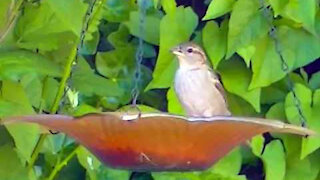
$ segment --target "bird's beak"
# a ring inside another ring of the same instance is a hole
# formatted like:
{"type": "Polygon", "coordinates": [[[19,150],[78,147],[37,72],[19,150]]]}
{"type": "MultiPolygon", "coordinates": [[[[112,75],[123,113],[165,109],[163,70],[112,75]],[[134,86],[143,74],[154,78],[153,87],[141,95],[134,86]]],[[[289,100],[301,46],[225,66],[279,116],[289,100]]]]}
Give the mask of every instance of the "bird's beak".
{"type": "Polygon", "coordinates": [[[175,54],[177,56],[182,56],[183,54],[180,47],[178,46],[175,47],[170,49],[171,53],[175,54]]]}

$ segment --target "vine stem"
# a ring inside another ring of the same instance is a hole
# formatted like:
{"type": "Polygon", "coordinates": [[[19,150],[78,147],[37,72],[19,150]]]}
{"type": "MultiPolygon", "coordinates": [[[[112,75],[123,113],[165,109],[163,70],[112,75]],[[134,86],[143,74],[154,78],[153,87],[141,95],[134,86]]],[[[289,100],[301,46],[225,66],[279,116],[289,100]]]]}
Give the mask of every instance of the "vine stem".
{"type": "Polygon", "coordinates": [[[75,156],[80,149],[80,146],[77,146],[70,154],[57,165],[54,168],[51,172],[48,178],[46,179],[49,180],[53,180],[54,178],[61,169],[75,156]]]}
{"type": "MultiPolygon", "coordinates": [[[[60,82],[59,88],[53,103],[50,113],[52,114],[56,113],[59,107],[60,101],[61,99],[64,95],[65,91],[65,87],[70,76],[71,76],[73,65],[73,63],[77,60],[78,52],[83,44],[85,38],[85,34],[89,26],[89,24],[90,16],[97,1],[98,0],[94,0],[89,7],[87,11],[87,15],[85,17],[83,25],[80,36],[80,41],[74,44],[74,45],[71,50],[71,51],[64,68],[64,72],[62,78],[60,82]]],[[[34,164],[37,159],[44,142],[47,136],[47,134],[44,134],[40,135],[39,139],[32,153],[30,162],[27,167],[31,170],[34,165],[34,164]]],[[[54,178],[55,176],[63,167],[76,153],[79,148],[79,146],[78,146],[72,151],[73,152],[66,157],[63,161],[56,166],[50,174],[48,178],[49,180],[54,178]]]]}
{"type": "MultiPolygon", "coordinates": [[[[68,58],[65,68],[59,87],[58,91],[51,109],[51,114],[54,114],[58,109],[60,100],[62,97],[64,93],[64,89],[67,81],[70,75],[72,67],[72,65],[75,59],[77,52],[77,46],[75,45],[72,49],[72,50],[68,58]]],[[[43,145],[44,141],[48,135],[47,134],[44,134],[40,135],[39,139],[35,147],[31,156],[31,159],[28,165],[28,169],[31,170],[38,156],[43,145]]]]}

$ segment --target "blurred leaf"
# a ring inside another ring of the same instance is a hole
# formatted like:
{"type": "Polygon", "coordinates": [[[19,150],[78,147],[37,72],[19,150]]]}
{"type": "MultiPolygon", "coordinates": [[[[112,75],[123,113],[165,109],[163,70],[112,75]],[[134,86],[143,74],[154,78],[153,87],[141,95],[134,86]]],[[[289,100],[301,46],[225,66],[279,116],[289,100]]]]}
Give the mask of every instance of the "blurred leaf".
{"type": "Polygon", "coordinates": [[[110,180],[121,179],[125,180],[129,179],[130,176],[129,171],[113,169],[102,166],[101,165],[97,174],[97,180],[110,180]]]}
{"type": "Polygon", "coordinates": [[[282,12],[289,1],[290,0],[269,0],[269,2],[271,6],[272,7],[274,12],[274,16],[277,17],[282,12]]]}
{"type": "Polygon", "coordinates": [[[14,1],[12,0],[4,0],[0,1],[0,37],[2,36],[4,31],[5,31],[6,26],[5,26],[8,22],[9,18],[8,16],[12,10],[11,7],[12,9],[12,3],[14,3],[14,1]]]}
{"type": "Polygon", "coordinates": [[[61,0],[45,0],[46,4],[47,2],[48,4],[55,15],[55,16],[61,20],[62,23],[78,37],[80,37],[84,16],[86,12],[88,5],[82,2],[84,1],[80,0],[67,0],[69,1],[61,0]]]}
{"type": "Polygon", "coordinates": [[[72,77],[72,83],[74,88],[79,91],[85,95],[89,96],[93,95],[106,96],[121,96],[123,92],[123,90],[119,87],[117,83],[109,79],[104,78],[95,74],[90,68],[88,64],[86,63],[84,59],[79,59],[77,66],[72,77]]]}
{"type": "Polygon", "coordinates": [[[306,1],[302,0],[289,0],[285,7],[284,8],[281,14],[282,16],[287,17],[299,23],[302,23],[305,29],[312,33],[315,33],[315,27],[314,29],[315,22],[315,18],[317,7],[318,0],[310,0],[306,1]]]}
{"type": "MultiPolygon", "coordinates": [[[[266,36],[257,43],[255,53],[252,58],[252,69],[253,73],[252,80],[250,84],[250,89],[259,87],[263,87],[267,86],[276,81],[279,80],[284,77],[286,73],[282,68],[282,62],[279,55],[276,51],[274,42],[270,37],[266,36]],[[272,71],[270,71],[270,67],[272,67],[272,71]]],[[[290,68],[291,66],[292,68],[293,60],[289,61],[288,59],[285,59],[290,68]]]]}
{"type": "Polygon", "coordinates": [[[237,1],[233,0],[212,0],[211,3],[210,3],[206,13],[202,20],[205,20],[214,19],[223,15],[231,11],[234,3],[237,1]]]}
{"type": "Polygon", "coordinates": [[[264,137],[262,135],[258,135],[254,137],[253,137],[250,143],[250,146],[252,151],[255,156],[260,157],[262,153],[264,145],[264,137]]]}
{"type": "Polygon", "coordinates": [[[100,37],[100,33],[97,31],[92,34],[92,39],[90,40],[85,41],[79,53],[82,54],[86,55],[95,54],[97,52],[97,48],[99,43],[100,37]]]}
{"type": "Polygon", "coordinates": [[[161,0],[161,4],[165,12],[170,15],[171,14],[173,15],[176,11],[177,7],[176,7],[177,5],[175,0],[161,0]]]}
{"type": "Polygon", "coordinates": [[[159,44],[160,26],[160,17],[155,15],[156,14],[149,14],[144,17],[144,19],[143,30],[141,31],[140,19],[141,19],[139,11],[133,11],[130,13],[130,17],[129,21],[125,23],[128,27],[130,29],[130,33],[135,36],[142,38],[147,42],[152,44],[157,45],[159,44]]]}
{"type": "Polygon", "coordinates": [[[27,76],[23,76],[21,80],[21,84],[25,90],[27,96],[32,106],[34,106],[38,109],[41,104],[42,94],[42,83],[38,76],[31,75],[25,75],[27,76]]]}
{"type": "Polygon", "coordinates": [[[99,113],[99,110],[89,105],[85,104],[82,104],[78,106],[73,113],[74,118],[75,117],[79,117],[87,114],[94,113],[99,113]]]}
{"type": "Polygon", "coordinates": [[[44,103],[42,105],[43,110],[50,112],[55,98],[58,91],[59,84],[58,81],[52,78],[46,78],[44,81],[43,85],[42,98],[42,102],[40,103],[44,103]]]}
{"type": "Polygon", "coordinates": [[[86,149],[84,147],[80,147],[80,150],[77,151],[77,157],[81,165],[86,169],[88,174],[89,174],[90,179],[95,180],[97,179],[97,172],[96,172],[101,165],[100,161],[86,149]]]}
{"type": "Polygon", "coordinates": [[[260,112],[260,94],[261,90],[260,88],[256,88],[251,90],[248,89],[252,75],[249,69],[247,69],[244,63],[238,59],[230,59],[232,60],[225,61],[221,64],[220,65],[219,70],[222,80],[223,83],[225,87],[228,91],[237,95],[241,97],[251,104],[255,109],[258,112],[260,112]]]}
{"type": "Polygon", "coordinates": [[[111,32],[107,38],[111,45],[115,48],[122,47],[126,47],[128,45],[129,37],[130,36],[128,27],[124,25],[120,25],[117,31],[111,32]]]}
{"type": "Polygon", "coordinates": [[[237,175],[240,171],[242,162],[241,152],[239,147],[234,149],[221,159],[216,163],[214,164],[212,168],[209,169],[210,173],[214,173],[223,175],[228,176],[233,176],[237,175]]]}
{"type": "MultiPolygon", "coordinates": [[[[74,27],[71,25],[75,25],[79,26],[79,19],[82,24],[82,18],[84,14],[80,15],[77,13],[75,8],[69,8],[70,10],[62,7],[61,12],[57,6],[63,6],[63,2],[61,1],[55,5],[54,0],[45,0],[40,5],[36,5],[29,3],[25,3],[25,8],[23,15],[19,19],[15,28],[15,35],[17,40],[18,46],[23,48],[30,49],[40,49],[45,51],[49,51],[58,48],[62,44],[73,44],[77,35],[79,35],[80,31],[79,27],[74,27]],[[68,11],[75,14],[64,18],[64,10],[68,11]],[[75,15],[76,17],[74,23],[70,22],[75,15]],[[56,13],[54,8],[58,8],[56,13]]],[[[68,4],[73,3],[78,0],[73,0],[67,3],[68,4]]],[[[75,7],[79,7],[76,4],[75,7]]],[[[81,8],[78,10],[81,11],[81,8]]]]}
{"type": "MultiPolygon", "coordinates": [[[[14,139],[18,154],[21,159],[23,163],[30,160],[31,155],[39,137],[40,131],[38,125],[32,124],[16,123],[18,124],[14,124],[6,125],[7,129],[13,138],[14,139]]],[[[22,112],[18,112],[10,111],[14,114],[4,114],[7,116],[33,114],[33,110],[25,93],[21,85],[17,83],[15,83],[8,81],[2,81],[2,90],[1,92],[4,99],[11,102],[18,104],[21,108],[22,112]]],[[[12,107],[15,108],[17,107],[12,107]]]]}
{"type": "Polygon", "coordinates": [[[278,103],[273,105],[266,114],[266,118],[269,119],[275,119],[285,121],[286,119],[285,109],[284,102],[280,102],[278,103]]]}
{"type": "Polygon", "coordinates": [[[30,178],[28,176],[28,172],[26,168],[24,168],[17,156],[17,155],[14,150],[10,146],[6,145],[0,147],[0,160],[1,158],[0,165],[0,179],[7,180],[30,180],[30,178]]]}
{"type": "Polygon", "coordinates": [[[232,113],[232,115],[237,116],[251,116],[256,115],[255,109],[253,108],[254,107],[242,98],[236,95],[229,93],[227,93],[227,100],[229,108],[232,113]]]}
{"type": "Polygon", "coordinates": [[[320,72],[316,72],[318,73],[314,73],[310,79],[309,81],[309,85],[312,90],[314,90],[318,88],[320,88],[320,72]]]}
{"type": "Polygon", "coordinates": [[[228,42],[227,55],[227,59],[236,51],[240,48],[246,47],[262,37],[268,33],[269,26],[265,18],[259,10],[260,6],[259,1],[238,0],[234,4],[229,23],[228,42]]]}
{"type": "Polygon", "coordinates": [[[280,26],[278,29],[279,34],[278,34],[282,50],[282,54],[284,59],[288,62],[289,60],[289,67],[291,67],[291,62],[294,62],[293,67],[294,69],[297,68],[304,66],[311,62],[320,57],[320,43],[319,39],[307,32],[302,29],[296,29],[290,28],[286,26],[280,26]]]}
{"type": "Polygon", "coordinates": [[[135,65],[134,58],[135,50],[133,46],[127,45],[127,46],[119,48],[116,49],[111,51],[98,53],[96,59],[96,64],[98,72],[107,77],[113,79],[123,78],[131,74],[135,65]]]}
{"type": "Polygon", "coordinates": [[[174,87],[172,87],[168,90],[167,94],[168,106],[168,112],[175,114],[182,115],[186,114],[185,113],[185,112],[174,90],[174,87]]]}
{"type": "MultiPolygon", "coordinates": [[[[149,85],[148,85],[147,89],[160,88],[165,88],[170,86],[172,82],[174,74],[174,71],[176,67],[176,63],[173,59],[173,56],[169,50],[174,46],[182,42],[188,41],[189,38],[196,27],[198,23],[197,17],[190,7],[188,8],[178,7],[174,14],[168,14],[161,19],[160,28],[160,48],[156,66],[153,75],[153,79],[149,85]],[[185,22],[182,25],[181,22],[185,22]]],[[[169,2],[168,0],[164,2],[169,2]]]]}
{"type": "Polygon", "coordinates": [[[206,23],[206,25],[203,29],[203,44],[204,48],[208,55],[215,69],[217,68],[220,61],[225,56],[227,44],[227,31],[228,21],[224,20],[220,28],[219,28],[218,24],[214,21],[210,21],[206,23]]]}
{"type": "Polygon", "coordinates": [[[104,11],[103,18],[108,21],[113,22],[121,22],[125,21],[129,19],[129,14],[132,7],[131,6],[130,2],[127,1],[129,0],[107,0],[105,5],[104,7],[104,11]]]}
{"type": "Polygon", "coordinates": [[[0,79],[4,79],[17,80],[22,76],[26,74],[34,74],[47,75],[51,76],[60,77],[62,73],[62,69],[58,65],[47,59],[43,56],[39,54],[33,53],[28,51],[20,50],[15,50],[17,51],[12,51],[0,52],[0,79]]]}
{"type": "Polygon", "coordinates": [[[266,147],[261,157],[264,164],[264,168],[266,173],[266,180],[280,180],[284,179],[285,175],[286,166],[284,149],[280,140],[274,140],[269,143],[266,147]]]}

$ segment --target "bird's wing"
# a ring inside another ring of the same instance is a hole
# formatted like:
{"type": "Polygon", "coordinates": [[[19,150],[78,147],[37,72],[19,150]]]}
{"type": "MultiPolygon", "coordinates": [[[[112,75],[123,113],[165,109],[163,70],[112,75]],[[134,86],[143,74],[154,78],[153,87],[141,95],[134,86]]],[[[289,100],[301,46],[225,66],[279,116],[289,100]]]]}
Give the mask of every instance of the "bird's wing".
{"type": "Polygon", "coordinates": [[[218,90],[222,96],[226,103],[227,103],[226,97],[226,93],[222,84],[217,74],[215,72],[214,73],[212,69],[209,69],[209,73],[210,79],[215,86],[218,90]]]}

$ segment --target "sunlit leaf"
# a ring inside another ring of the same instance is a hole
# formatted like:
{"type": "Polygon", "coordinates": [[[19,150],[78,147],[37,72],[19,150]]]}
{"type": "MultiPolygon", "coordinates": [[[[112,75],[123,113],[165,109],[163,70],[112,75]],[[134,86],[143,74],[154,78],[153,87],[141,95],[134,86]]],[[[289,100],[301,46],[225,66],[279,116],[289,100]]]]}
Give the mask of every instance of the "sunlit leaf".
{"type": "Polygon", "coordinates": [[[138,37],[142,38],[147,42],[152,44],[157,45],[159,44],[160,24],[160,17],[154,14],[147,15],[144,19],[143,25],[140,25],[140,21],[141,17],[140,13],[138,11],[134,11],[130,13],[130,19],[126,24],[129,28],[130,29],[130,33],[138,37]],[[143,27],[142,31],[141,28],[141,27],[143,27]]]}
{"type": "Polygon", "coordinates": [[[210,4],[209,5],[208,9],[205,16],[204,16],[202,20],[207,20],[216,18],[225,14],[231,11],[232,8],[234,3],[235,3],[235,0],[212,0],[210,4]]]}
{"type": "Polygon", "coordinates": [[[202,35],[204,48],[208,55],[215,69],[217,68],[219,63],[225,55],[226,54],[227,42],[227,25],[228,21],[226,20],[222,23],[220,29],[219,26],[213,21],[209,21],[203,29],[202,35]]]}
{"type": "Polygon", "coordinates": [[[0,52],[0,79],[5,79],[18,80],[22,75],[31,74],[50,75],[48,76],[60,77],[62,73],[62,68],[42,55],[30,52],[31,51],[15,50],[17,51],[12,51],[0,52]]]}
{"type": "MultiPolygon", "coordinates": [[[[6,127],[9,132],[14,139],[18,154],[21,159],[23,163],[30,160],[31,155],[39,137],[40,131],[39,127],[34,124],[22,124],[18,123],[18,124],[7,125],[6,127]]],[[[3,81],[2,87],[2,91],[1,91],[3,99],[19,105],[22,111],[10,111],[14,114],[2,114],[5,116],[32,114],[34,113],[32,108],[27,97],[23,88],[20,84],[7,81],[3,81]]],[[[16,107],[11,107],[14,108],[16,107]]]]}
{"type": "Polygon", "coordinates": [[[226,61],[220,65],[219,70],[222,80],[222,81],[224,85],[227,90],[228,91],[237,95],[243,98],[253,106],[258,113],[260,110],[260,95],[261,89],[257,88],[249,90],[249,86],[252,74],[250,70],[245,66],[245,64],[238,59],[231,59],[233,60],[226,61]]]}
{"type": "Polygon", "coordinates": [[[227,57],[229,57],[236,51],[240,48],[246,47],[251,44],[255,41],[267,34],[269,27],[268,23],[265,17],[264,17],[259,9],[260,7],[259,1],[239,0],[234,4],[229,23],[228,42],[227,57]]]}
{"type": "Polygon", "coordinates": [[[158,57],[156,67],[153,74],[153,78],[152,82],[148,85],[147,89],[160,88],[165,88],[170,86],[172,82],[175,68],[176,68],[176,62],[174,62],[173,56],[169,50],[174,46],[180,43],[187,41],[196,27],[198,23],[197,17],[191,8],[177,7],[175,14],[169,14],[165,16],[161,19],[160,28],[160,48],[158,57]],[[181,22],[186,22],[182,24],[181,22]]]}
{"type": "Polygon", "coordinates": [[[277,140],[274,140],[267,145],[261,157],[264,164],[264,168],[266,173],[266,180],[282,180],[284,179],[286,166],[285,157],[284,147],[282,145],[281,141],[277,140]]]}

